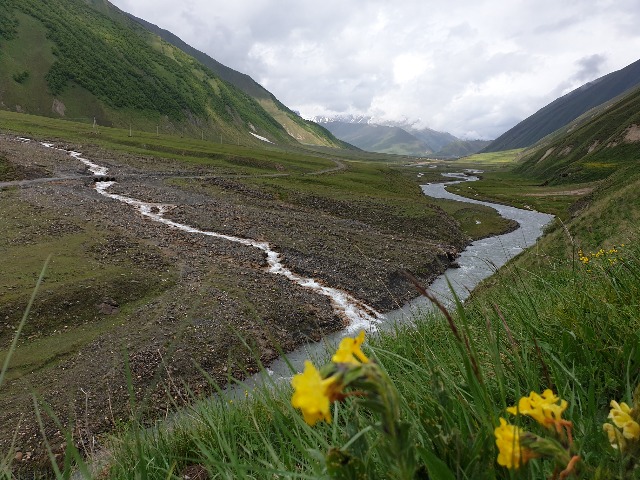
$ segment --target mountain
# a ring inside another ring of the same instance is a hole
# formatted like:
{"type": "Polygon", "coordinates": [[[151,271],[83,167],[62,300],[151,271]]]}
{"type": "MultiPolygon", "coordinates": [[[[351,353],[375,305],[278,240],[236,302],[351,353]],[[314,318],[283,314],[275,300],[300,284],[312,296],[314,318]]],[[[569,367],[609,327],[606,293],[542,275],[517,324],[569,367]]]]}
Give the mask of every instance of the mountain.
{"type": "MultiPolygon", "coordinates": [[[[378,124],[371,117],[363,116],[341,115],[333,117],[315,117],[313,121],[328,129],[336,137],[363,150],[375,152],[414,156],[421,156],[435,154],[439,155],[442,148],[454,142],[461,142],[456,137],[446,132],[439,132],[428,128],[418,129],[405,122],[388,122],[384,124],[378,124]]],[[[450,156],[460,156],[454,154],[450,156]]]]}
{"type": "MultiPolygon", "coordinates": [[[[0,108],[46,116],[58,117],[107,125],[126,127],[142,130],[184,134],[235,143],[241,139],[244,144],[264,144],[262,139],[281,144],[309,143],[337,147],[345,146],[324,129],[300,118],[281,104],[266,89],[261,93],[266,105],[276,105],[272,114],[255,98],[211,69],[212,59],[207,65],[151,32],[105,0],[4,0],[0,5],[0,108]]],[[[251,82],[237,72],[247,85],[251,82]]]]}
{"type": "Polygon", "coordinates": [[[457,140],[446,145],[437,152],[437,156],[448,157],[462,157],[471,155],[480,151],[488,146],[492,142],[487,140],[457,140]]]}
{"type": "Polygon", "coordinates": [[[599,78],[580,87],[557,99],[518,124],[495,140],[482,151],[491,152],[527,147],[575,119],[592,108],[610,100],[640,83],[640,59],[622,69],[599,78]]]}
{"type": "Polygon", "coordinates": [[[601,180],[621,169],[628,168],[635,170],[640,158],[640,85],[606,105],[592,110],[552,135],[542,140],[525,152],[522,164],[517,167],[518,172],[550,185],[558,184],[587,182],[601,180]]]}
{"type": "Polygon", "coordinates": [[[332,121],[321,124],[335,136],[340,139],[365,151],[403,155],[421,156],[433,153],[433,151],[428,145],[404,130],[398,127],[391,127],[380,125],[357,123],[352,123],[337,121],[332,121]]]}
{"type": "Polygon", "coordinates": [[[434,152],[438,153],[445,147],[450,144],[459,140],[458,138],[447,132],[442,132],[427,128],[417,128],[412,125],[406,123],[398,125],[428,145],[434,152]]]}

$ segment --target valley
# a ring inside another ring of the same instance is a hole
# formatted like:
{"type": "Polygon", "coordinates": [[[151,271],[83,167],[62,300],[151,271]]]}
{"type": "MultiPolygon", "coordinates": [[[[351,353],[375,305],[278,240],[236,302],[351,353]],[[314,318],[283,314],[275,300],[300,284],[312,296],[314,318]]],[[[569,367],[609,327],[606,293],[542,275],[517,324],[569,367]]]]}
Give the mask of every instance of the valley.
{"type": "Polygon", "coordinates": [[[640,14],[627,6],[576,4],[546,12],[533,2],[505,5],[339,4],[292,2],[284,16],[274,3],[132,2],[121,0],[3,0],[0,9],[0,478],[117,479],[303,478],[308,479],[638,478],[640,461],[640,62],[631,57],[638,37],[627,24],[640,14]]]}
{"type": "MultiPolygon", "coordinates": [[[[0,205],[6,231],[1,246],[5,264],[0,294],[1,342],[7,348],[46,258],[52,256],[0,394],[3,430],[0,441],[6,449],[15,431],[22,451],[41,452],[37,461],[44,461],[36,420],[30,416],[32,391],[38,392],[68,427],[75,424],[80,439],[93,438],[128,420],[129,397],[125,360],[131,369],[137,399],[146,418],[151,419],[227,383],[232,378],[243,378],[282,353],[344,327],[349,318],[337,314],[328,298],[268,272],[264,252],[236,242],[183,232],[144,218],[131,206],[98,194],[91,173],[69,150],[82,151],[82,157],[107,168],[116,181],[107,192],[167,205],[166,219],[200,229],[275,246],[288,269],[340,289],[381,312],[396,308],[417,295],[399,272],[407,268],[427,283],[446,268],[469,240],[514,228],[487,207],[468,208],[456,202],[431,201],[422,196],[417,183],[401,170],[380,164],[308,152],[300,156],[286,152],[238,149],[235,156],[215,152],[229,147],[162,137],[129,138],[126,133],[108,129],[96,140],[109,148],[92,143],[90,126],[81,134],[72,123],[57,123],[75,141],[53,140],[50,148],[16,134],[2,133],[0,148],[3,172],[0,205]],[[155,154],[140,154],[141,147],[155,154]]],[[[4,113],[6,122],[29,120],[35,130],[43,127],[39,119],[4,113]]]]}

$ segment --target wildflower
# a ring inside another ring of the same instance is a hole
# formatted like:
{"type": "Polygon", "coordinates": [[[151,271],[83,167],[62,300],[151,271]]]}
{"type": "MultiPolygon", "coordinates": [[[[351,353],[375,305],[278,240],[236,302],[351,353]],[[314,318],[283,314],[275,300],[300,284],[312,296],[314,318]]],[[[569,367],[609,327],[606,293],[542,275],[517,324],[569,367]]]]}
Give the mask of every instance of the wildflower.
{"type": "Polygon", "coordinates": [[[619,449],[622,451],[626,448],[626,441],[621,431],[609,423],[603,424],[603,430],[607,433],[609,441],[611,445],[614,449],[619,449]]]}
{"type": "Polygon", "coordinates": [[[618,428],[622,429],[622,433],[625,438],[635,440],[640,439],[640,425],[631,418],[632,409],[624,402],[619,403],[614,400],[610,402],[611,408],[608,418],[612,419],[612,421],[618,428]]]}
{"type": "Polygon", "coordinates": [[[531,450],[521,445],[520,440],[520,429],[513,425],[508,424],[503,418],[500,418],[500,426],[496,427],[494,431],[496,442],[499,452],[497,460],[499,464],[510,469],[517,469],[522,465],[526,464],[529,460],[536,457],[536,454],[531,450]]]}
{"type": "Polygon", "coordinates": [[[532,391],[528,397],[522,397],[519,401],[517,406],[510,407],[505,410],[510,413],[515,415],[520,414],[529,416],[545,427],[549,428],[554,425],[557,427],[559,424],[564,423],[561,417],[568,404],[566,400],[562,400],[558,397],[548,388],[540,395],[532,391]]]}
{"type": "Polygon", "coordinates": [[[346,338],[342,339],[336,352],[332,358],[332,362],[337,363],[344,363],[356,365],[363,363],[369,363],[369,360],[362,351],[361,347],[364,341],[365,333],[363,329],[356,338],[346,338]]]}
{"type": "Polygon", "coordinates": [[[589,257],[585,255],[584,254],[582,250],[578,250],[578,256],[580,261],[585,265],[589,263],[589,257]]]}
{"type": "Polygon", "coordinates": [[[295,375],[292,380],[292,385],[295,390],[291,402],[294,407],[302,410],[303,416],[306,423],[313,426],[318,420],[324,420],[328,423],[331,423],[330,404],[340,393],[341,386],[337,381],[337,377],[330,377],[324,380],[320,373],[310,361],[305,361],[305,367],[303,373],[295,375]]]}

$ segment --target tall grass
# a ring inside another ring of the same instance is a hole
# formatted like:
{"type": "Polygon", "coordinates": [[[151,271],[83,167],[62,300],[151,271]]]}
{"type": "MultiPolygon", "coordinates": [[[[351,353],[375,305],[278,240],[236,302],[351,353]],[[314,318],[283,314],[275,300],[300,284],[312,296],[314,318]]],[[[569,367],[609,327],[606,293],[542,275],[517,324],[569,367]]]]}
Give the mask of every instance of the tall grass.
{"type": "MultiPolygon", "coordinates": [[[[34,289],[20,321],[16,329],[13,339],[6,355],[0,371],[0,388],[2,388],[13,355],[15,351],[23,329],[27,321],[30,312],[45,275],[51,257],[48,257],[45,262],[38,278],[34,289]]],[[[11,478],[11,464],[13,447],[7,452],[0,452],[0,454],[4,453],[6,454],[0,457],[0,479],[7,478],[11,478]]],[[[15,436],[12,443],[15,443],[15,436]]]]}
{"type": "MultiPolygon", "coordinates": [[[[419,469],[414,478],[482,478],[513,478],[513,472],[497,465],[494,431],[500,417],[508,418],[504,408],[516,404],[520,397],[549,388],[570,404],[564,418],[573,422],[574,447],[581,459],[577,470],[581,478],[618,478],[634,474],[625,459],[610,445],[602,429],[611,399],[632,403],[632,392],[640,380],[640,249],[634,246],[592,258],[587,264],[569,259],[557,259],[543,270],[529,272],[514,268],[499,272],[501,288],[492,290],[450,313],[456,330],[438,314],[426,314],[411,326],[398,326],[393,332],[380,334],[368,341],[368,351],[386,371],[400,392],[403,419],[411,425],[411,436],[419,469]]],[[[389,478],[390,462],[377,448],[381,442],[374,417],[356,400],[334,404],[333,423],[308,426],[290,404],[291,389],[285,383],[253,391],[246,400],[238,402],[221,397],[209,403],[196,405],[171,426],[142,431],[133,424],[132,433],[112,439],[114,456],[108,478],[129,478],[144,465],[147,478],[182,478],[185,472],[207,472],[207,478],[330,478],[325,454],[333,447],[360,457],[365,478],[389,478]]],[[[519,478],[542,478],[552,475],[553,465],[542,460],[534,460],[516,472],[519,478]]],[[[528,420],[519,421],[522,428],[535,428],[528,420]]]]}

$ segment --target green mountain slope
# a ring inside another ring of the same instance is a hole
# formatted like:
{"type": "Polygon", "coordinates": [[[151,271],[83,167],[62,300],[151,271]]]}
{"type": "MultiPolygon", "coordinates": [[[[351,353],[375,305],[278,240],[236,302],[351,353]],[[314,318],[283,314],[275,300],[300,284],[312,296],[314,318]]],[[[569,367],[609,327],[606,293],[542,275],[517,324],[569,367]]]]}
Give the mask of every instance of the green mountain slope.
{"type": "Polygon", "coordinates": [[[548,184],[576,183],[601,180],[606,178],[621,168],[636,167],[640,159],[640,88],[636,88],[605,108],[597,109],[578,119],[562,131],[540,142],[525,155],[523,163],[518,167],[517,171],[540,180],[548,184]]]}
{"type": "Polygon", "coordinates": [[[305,120],[283,104],[272,94],[254,80],[248,75],[237,71],[226,66],[202,52],[190,46],[173,33],[132,15],[125,14],[130,18],[158,36],[164,41],[178,48],[199,61],[222,79],[232,84],[253,98],[283,126],[289,134],[302,143],[319,145],[349,147],[348,145],[344,145],[328,131],[316,123],[305,120]]]}
{"type": "Polygon", "coordinates": [[[450,143],[441,148],[437,153],[438,156],[453,157],[461,157],[471,155],[478,152],[484,148],[487,147],[490,141],[482,140],[457,140],[450,143]]]}
{"type": "Polygon", "coordinates": [[[417,129],[419,128],[407,128],[406,130],[413,135],[428,145],[430,149],[435,152],[439,152],[453,142],[459,141],[459,139],[453,135],[447,132],[442,132],[427,128],[417,129]]]}
{"type": "Polygon", "coordinates": [[[425,143],[401,128],[370,124],[366,123],[355,123],[339,121],[331,121],[321,124],[325,127],[334,135],[344,141],[366,151],[404,155],[409,155],[422,156],[433,152],[433,150],[425,143]]]}
{"type": "Polygon", "coordinates": [[[640,83],[640,59],[624,68],[588,83],[557,99],[518,124],[495,140],[482,151],[491,152],[527,147],[577,118],[589,110],[613,98],[634,87],[640,83]]]}
{"type": "MultiPolygon", "coordinates": [[[[148,31],[104,0],[54,0],[43,2],[36,0],[6,0],[0,7],[0,108],[90,122],[94,119],[101,125],[130,126],[137,129],[185,134],[230,143],[262,143],[261,137],[280,144],[297,143],[292,135],[252,97],[223,79],[197,60],[148,31]]],[[[338,142],[319,129],[317,134],[307,142],[338,147],[338,142]]]]}

